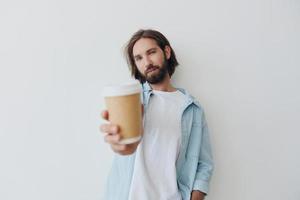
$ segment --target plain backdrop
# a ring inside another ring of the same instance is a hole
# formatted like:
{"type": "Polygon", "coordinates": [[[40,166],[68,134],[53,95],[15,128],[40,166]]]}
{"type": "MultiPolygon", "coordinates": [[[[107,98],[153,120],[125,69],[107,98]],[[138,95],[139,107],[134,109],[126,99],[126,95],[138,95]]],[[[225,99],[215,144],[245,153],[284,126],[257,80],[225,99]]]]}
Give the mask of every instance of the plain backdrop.
{"type": "Polygon", "coordinates": [[[215,162],[215,171],[211,184],[208,200],[300,200],[300,133],[299,129],[300,119],[300,1],[292,0],[162,1],[133,0],[129,1],[69,0],[0,0],[0,187],[0,200],[101,200],[113,156],[111,149],[104,141],[98,127],[103,122],[100,118],[100,112],[104,107],[101,90],[105,84],[126,81],[130,76],[129,71],[122,52],[125,44],[133,33],[141,28],[152,28],[161,31],[170,41],[177,55],[180,64],[173,77],[174,86],[185,88],[199,100],[205,110],[210,130],[215,162]]]}

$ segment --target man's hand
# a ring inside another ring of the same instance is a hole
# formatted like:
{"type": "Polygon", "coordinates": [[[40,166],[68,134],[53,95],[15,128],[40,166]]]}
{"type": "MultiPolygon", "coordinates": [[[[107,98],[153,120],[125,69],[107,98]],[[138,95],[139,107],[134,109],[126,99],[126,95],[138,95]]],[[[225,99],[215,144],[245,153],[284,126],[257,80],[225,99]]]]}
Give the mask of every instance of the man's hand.
{"type": "Polygon", "coordinates": [[[205,193],[202,192],[197,190],[193,190],[195,191],[192,191],[191,198],[191,200],[204,200],[205,196],[205,193]]]}
{"type": "MultiPolygon", "coordinates": [[[[105,142],[109,143],[110,144],[113,151],[121,155],[128,155],[134,153],[137,148],[139,141],[131,144],[119,144],[120,138],[121,140],[121,136],[119,133],[119,128],[117,125],[111,124],[102,124],[100,127],[100,131],[105,134],[104,138],[105,142]]],[[[109,114],[107,110],[104,110],[101,115],[103,119],[108,120],[109,118],[109,114]]]]}

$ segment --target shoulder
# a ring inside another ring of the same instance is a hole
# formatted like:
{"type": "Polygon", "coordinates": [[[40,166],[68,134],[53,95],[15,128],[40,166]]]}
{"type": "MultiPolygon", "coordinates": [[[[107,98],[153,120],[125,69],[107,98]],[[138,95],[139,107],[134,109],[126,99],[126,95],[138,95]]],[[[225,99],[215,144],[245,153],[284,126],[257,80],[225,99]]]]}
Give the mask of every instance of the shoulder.
{"type": "Polygon", "coordinates": [[[189,106],[188,110],[190,111],[192,122],[195,125],[204,125],[206,120],[205,113],[204,109],[200,101],[197,99],[186,90],[181,88],[178,88],[186,97],[190,103],[189,106]]]}
{"type": "Polygon", "coordinates": [[[186,99],[192,103],[193,107],[194,107],[199,111],[203,112],[203,108],[202,105],[198,99],[197,99],[192,95],[185,89],[181,88],[176,88],[180,91],[185,95],[186,99]]]}

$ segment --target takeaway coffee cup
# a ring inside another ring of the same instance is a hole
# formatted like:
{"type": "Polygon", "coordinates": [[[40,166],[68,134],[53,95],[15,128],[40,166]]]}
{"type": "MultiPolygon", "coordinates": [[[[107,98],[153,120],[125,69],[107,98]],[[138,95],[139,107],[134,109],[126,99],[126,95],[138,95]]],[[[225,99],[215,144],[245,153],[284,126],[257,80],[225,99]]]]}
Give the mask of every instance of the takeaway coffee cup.
{"type": "Polygon", "coordinates": [[[121,138],[120,144],[128,144],[136,142],[141,139],[142,125],[142,115],[140,95],[141,93],[141,88],[140,84],[136,82],[131,82],[133,83],[129,83],[118,85],[111,85],[105,86],[103,90],[103,94],[106,106],[109,113],[109,121],[113,124],[119,125],[121,138]]]}

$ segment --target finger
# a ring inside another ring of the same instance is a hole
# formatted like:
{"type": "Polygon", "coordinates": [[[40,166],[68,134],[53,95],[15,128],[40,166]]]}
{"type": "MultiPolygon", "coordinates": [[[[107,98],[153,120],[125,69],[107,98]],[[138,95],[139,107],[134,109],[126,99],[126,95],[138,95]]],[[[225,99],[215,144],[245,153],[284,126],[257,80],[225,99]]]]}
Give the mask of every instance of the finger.
{"type": "Polygon", "coordinates": [[[101,117],[106,120],[110,119],[109,118],[108,110],[103,110],[101,113],[101,117]]]}
{"type": "Polygon", "coordinates": [[[100,130],[102,133],[117,134],[119,131],[119,127],[117,125],[107,124],[103,124],[100,126],[100,130]]]}
{"type": "Polygon", "coordinates": [[[113,135],[106,135],[104,138],[105,142],[106,142],[112,145],[117,145],[119,142],[121,138],[120,134],[117,134],[113,135]]]}
{"type": "Polygon", "coordinates": [[[127,146],[124,144],[111,144],[111,146],[114,151],[119,153],[120,152],[126,151],[127,150],[127,146]]]}

